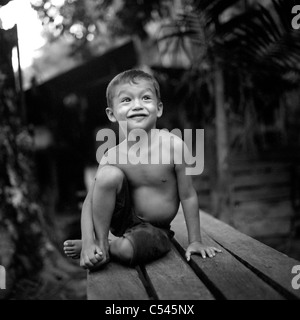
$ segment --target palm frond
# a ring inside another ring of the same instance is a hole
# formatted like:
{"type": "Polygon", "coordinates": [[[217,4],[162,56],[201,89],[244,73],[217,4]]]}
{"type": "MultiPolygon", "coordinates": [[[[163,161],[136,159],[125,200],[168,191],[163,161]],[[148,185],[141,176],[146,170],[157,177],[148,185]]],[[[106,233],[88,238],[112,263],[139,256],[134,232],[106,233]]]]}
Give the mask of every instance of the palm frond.
{"type": "Polygon", "coordinates": [[[287,18],[286,13],[288,12],[287,8],[291,8],[290,5],[292,1],[278,1],[273,1],[275,10],[274,11],[276,15],[272,16],[268,10],[261,6],[246,17],[240,25],[233,30],[228,41],[225,40],[224,45],[234,51],[236,56],[239,56],[241,60],[247,57],[247,61],[252,69],[255,64],[258,68],[267,69],[270,75],[277,73],[278,75],[295,70],[300,71],[300,34],[291,28],[290,25],[288,29],[286,24],[287,18]]]}
{"type": "Polygon", "coordinates": [[[286,73],[293,71],[300,72],[300,33],[292,29],[289,21],[290,17],[291,8],[295,1],[293,0],[273,0],[273,5],[268,9],[260,5],[234,16],[226,22],[219,24],[218,28],[211,28],[209,24],[218,21],[219,16],[239,1],[236,0],[194,0],[195,10],[192,12],[187,12],[179,16],[177,21],[173,25],[169,26],[169,30],[162,39],[163,40],[169,37],[189,38],[198,49],[205,47],[205,51],[214,59],[217,59],[224,62],[225,67],[244,68],[253,73],[261,73],[261,76],[281,76],[286,73]]]}

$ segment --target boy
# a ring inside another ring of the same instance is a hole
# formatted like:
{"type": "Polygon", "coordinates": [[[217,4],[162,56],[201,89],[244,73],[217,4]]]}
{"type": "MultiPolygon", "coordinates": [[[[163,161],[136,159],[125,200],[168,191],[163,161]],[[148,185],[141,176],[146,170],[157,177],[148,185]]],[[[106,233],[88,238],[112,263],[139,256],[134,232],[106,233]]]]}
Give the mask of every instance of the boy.
{"type": "Polygon", "coordinates": [[[182,151],[187,152],[187,147],[180,138],[165,131],[155,130],[157,119],[162,116],[163,110],[158,82],[150,75],[139,70],[130,70],[120,74],[113,79],[107,89],[107,101],[108,105],[106,112],[110,121],[117,122],[125,135],[125,140],[115,147],[110,149],[101,160],[93,186],[89,191],[83,205],[81,222],[82,240],[68,241],[64,242],[64,250],[67,256],[74,258],[80,257],[80,264],[83,268],[92,270],[109,262],[110,258],[132,266],[141,263],[146,263],[159,258],[170,250],[170,240],[174,235],[170,229],[170,224],[176,215],[181,201],[188,230],[189,245],[186,251],[186,257],[189,262],[192,253],[200,253],[204,259],[207,255],[214,258],[216,252],[222,252],[218,249],[204,245],[201,240],[198,200],[196,192],[193,186],[191,177],[185,174],[186,163],[178,164],[174,160],[175,156],[182,156],[182,151]],[[128,138],[129,133],[138,136],[139,129],[143,131],[150,139],[140,139],[139,144],[143,151],[140,155],[140,163],[132,164],[129,160],[134,154],[133,147],[137,143],[128,138]],[[159,155],[159,161],[156,165],[148,162],[152,155],[159,155]],[[173,142],[171,149],[162,147],[170,140],[170,134],[173,142]],[[110,230],[117,238],[109,243],[108,238],[110,230]],[[170,159],[168,164],[162,159],[170,159]],[[122,158],[129,161],[118,161],[122,158]],[[144,141],[151,141],[150,145],[144,141]]]}

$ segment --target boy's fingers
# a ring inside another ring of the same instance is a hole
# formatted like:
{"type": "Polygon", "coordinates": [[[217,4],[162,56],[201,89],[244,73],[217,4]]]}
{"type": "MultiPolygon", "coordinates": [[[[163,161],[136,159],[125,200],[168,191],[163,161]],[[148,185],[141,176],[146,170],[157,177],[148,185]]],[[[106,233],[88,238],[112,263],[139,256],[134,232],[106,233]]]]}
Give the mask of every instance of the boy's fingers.
{"type": "Polygon", "coordinates": [[[85,267],[93,267],[93,264],[89,261],[85,261],[84,264],[85,267]]]}
{"type": "Polygon", "coordinates": [[[215,252],[217,252],[221,253],[223,251],[215,247],[214,247],[211,249],[215,252]]]}
{"type": "Polygon", "coordinates": [[[190,251],[186,251],[186,256],[185,254],[187,261],[190,261],[191,253],[190,251]]]}
{"type": "Polygon", "coordinates": [[[190,249],[186,251],[186,255],[187,261],[190,261],[191,257],[192,253],[193,254],[198,252],[192,249],[190,249]]]}
{"type": "Polygon", "coordinates": [[[102,260],[103,259],[103,255],[101,253],[101,255],[97,253],[96,252],[95,257],[97,261],[98,262],[102,260]]]}
{"type": "Polygon", "coordinates": [[[207,252],[208,256],[211,258],[215,256],[214,250],[212,249],[208,249],[207,252]]]}
{"type": "Polygon", "coordinates": [[[91,259],[87,256],[85,256],[83,260],[84,264],[84,267],[89,268],[91,268],[95,265],[91,262],[91,259]]]}
{"type": "Polygon", "coordinates": [[[94,257],[90,259],[90,262],[94,265],[98,263],[98,258],[97,260],[96,254],[94,257]]]}
{"type": "Polygon", "coordinates": [[[99,255],[99,256],[103,256],[103,253],[101,249],[97,247],[96,248],[95,253],[99,255]]]}

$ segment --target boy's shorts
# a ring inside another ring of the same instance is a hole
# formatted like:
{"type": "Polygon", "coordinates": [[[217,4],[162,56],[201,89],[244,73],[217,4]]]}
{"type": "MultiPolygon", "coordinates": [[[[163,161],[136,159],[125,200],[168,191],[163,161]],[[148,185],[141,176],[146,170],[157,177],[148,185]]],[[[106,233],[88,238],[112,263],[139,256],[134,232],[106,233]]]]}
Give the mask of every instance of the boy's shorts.
{"type": "Polygon", "coordinates": [[[132,206],[128,183],[126,179],[124,179],[121,191],[117,196],[115,208],[112,218],[110,232],[117,237],[123,237],[129,240],[132,245],[134,251],[134,255],[130,265],[134,266],[135,265],[149,262],[159,258],[171,250],[171,244],[170,240],[174,237],[174,232],[170,230],[170,226],[159,225],[155,226],[153,222],[151,223],[143,221],[141,218],[137,217],[132,206]]]}

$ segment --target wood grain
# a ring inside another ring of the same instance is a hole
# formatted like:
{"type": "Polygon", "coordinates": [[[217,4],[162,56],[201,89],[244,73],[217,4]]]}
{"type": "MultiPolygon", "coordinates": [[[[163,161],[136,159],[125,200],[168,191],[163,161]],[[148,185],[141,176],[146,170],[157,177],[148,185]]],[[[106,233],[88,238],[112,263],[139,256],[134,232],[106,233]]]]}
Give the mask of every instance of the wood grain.
{"type": "MultiPolygon", "coordinates": [[[[191,266],[198,275],[205,276],[210,283],[211,290],[217,292],[221,299],[234,300],[282,300],[285,298],[277,292],[246,267],[227,251],[221,247],[209,237],[206,233],[202,231],[202,238],[204,243],[218,248],[222,250],[222,253],[218,253],[214,258],[208,258],[204,259],[197,255],[193,255],[191,261],[191,266]]],[[[182,248],[186,249],[188,245],[187,237],[179,230],[176,230],[176,239],[182,248]]]]}
{"type": "Polygon", "coordinates": [[[181,257],[175,248],[173,247],[171,251],[164,257],[150,264],[145,266],[146,271],[159,299],[162,300],[214,300],[213,296],[207,288],[188,265],[181,257]]]}
{"type": "Polygon", "coordinates": [[[232,254],[251,270],[275,288],[279,292],[290,299],[300,299],[300,291],[294,290],[292,287],[291,283],[294,276],[291,272],[293,267],[296,265],[300,265],[300,262],[285,255],[272,248],[267,246],[252,238],[239,232],[233,228],[205,213],[201,211],[201,219],[203,227],[209,236],[232,254]]]}
{"type": "Polygon", "coordinates": [[[87,288],[88,300],[148,300],[149,298],[147,293],[139,277],[138,273],[135,269],[126,267],[112,262],[105,266],[105,268],[95,272],[88,272],[87,288]]]}

